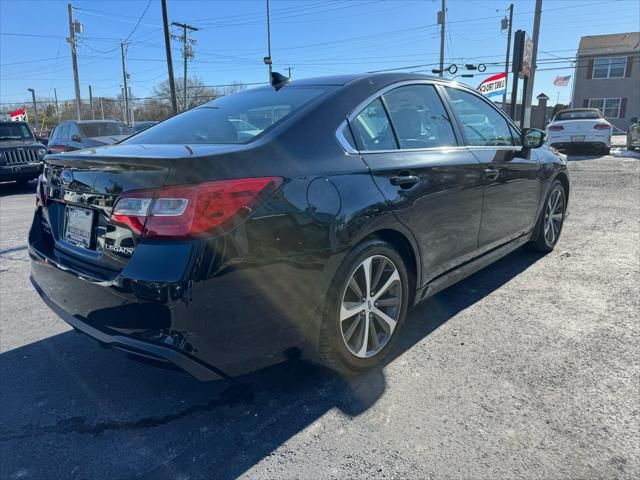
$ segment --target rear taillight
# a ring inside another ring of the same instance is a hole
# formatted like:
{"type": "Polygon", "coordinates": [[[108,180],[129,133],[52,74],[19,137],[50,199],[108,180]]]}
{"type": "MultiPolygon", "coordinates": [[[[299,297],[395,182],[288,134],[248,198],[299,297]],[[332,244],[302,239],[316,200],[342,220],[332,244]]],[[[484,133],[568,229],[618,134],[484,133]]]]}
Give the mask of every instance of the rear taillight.
{"type": "Polygon", "coordinates": [[[564,130],[564,127],[561,125],[550,125],[549,127],[548,125],[548,130],[551,131],[559,131],[564,130]]]}
{"type": "Polygon", "coordinates": [[[194,185],[164,187],[158,190],[143,190],[122,194],[117,200],[111,216],[111,220],[126,225],[146,238],[179,238],[196,237],[221,232],[236,225],[246,217],[282,184],[283,179],[279,177],[264,177],[210,182],[194,185]]]}
{"type": "Polygon", "coordinates": [[[594,125],[594,129],[599,130],[607,130],[611,128],[612,127],[608,124],[600,123],[594,125]]]}

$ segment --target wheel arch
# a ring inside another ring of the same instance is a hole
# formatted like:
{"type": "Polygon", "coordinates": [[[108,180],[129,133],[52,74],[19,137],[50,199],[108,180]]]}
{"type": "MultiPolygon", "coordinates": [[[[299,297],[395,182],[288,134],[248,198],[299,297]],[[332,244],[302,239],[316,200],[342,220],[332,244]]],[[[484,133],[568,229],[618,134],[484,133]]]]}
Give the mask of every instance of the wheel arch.
{"type": "Polygon", "coordinates": [[[420,256],[416,245],[409,236],[409,235],[396,229],[384,228],[369,233],[358,242],[359,244],[372,239],[377,239],[385,241],[395,247],[405,261],[405,263],[411,284],[410,292],[409,305],[413,304],[414,298],[419,280],[421,277],[420,256]]]}
{"type": "Polygon", "coordinates": [[[565,191],[565,208],[566,210],[568,204],[569,198],[570,188],[570,184],[568,176],[565,171],[561,171],[554,177],[554,181],[557,180],[561,182],[565,191]]]}

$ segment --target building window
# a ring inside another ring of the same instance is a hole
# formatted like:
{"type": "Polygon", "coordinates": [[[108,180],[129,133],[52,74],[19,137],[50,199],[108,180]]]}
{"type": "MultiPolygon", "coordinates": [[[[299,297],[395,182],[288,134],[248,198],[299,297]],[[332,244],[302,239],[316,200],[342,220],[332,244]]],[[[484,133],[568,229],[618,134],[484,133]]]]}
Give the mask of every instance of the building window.
{"type": "Polygon", "coordinates": [[[623,78],[625,74],[627,60],[626,57],[616,57],[614,58],[597,58],[594,60],[593,67],[592,78],[596,79],[611,78],[623,78]]]}
{"type": "Polygon", "coordinates": [[[588,106],[590,108],[594,108],[598,109],[603,113],[606,118],[612,119],[619,118],[620,112],[621,98],[601,98],[599,99],[589,99],[588,106]]]}

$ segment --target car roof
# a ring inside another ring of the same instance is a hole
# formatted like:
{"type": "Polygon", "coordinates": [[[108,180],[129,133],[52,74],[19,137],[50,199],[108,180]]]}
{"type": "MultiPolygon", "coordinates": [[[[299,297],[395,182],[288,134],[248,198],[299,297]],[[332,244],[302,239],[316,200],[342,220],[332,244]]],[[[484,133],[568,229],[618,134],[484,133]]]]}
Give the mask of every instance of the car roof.
{"type": "Polygon", "coordinates": [[[107,123],[116,123],[120,124],[124,123],[118,120],[110,120],[104,119],[106,120],[80,120],[82,121],[75,120],[71,120],[79,124],[88,124],[107,123]]]}
{"type": "Polygon", "coordinates": [[[561,110],[557,113],[569,112],[578,111],[598,111],[599,113],[599,109],[595,108],[570,108],[568,109],[561,110]]]}
{"type": "Polygon", "coordinates": [[[347,74],[328,76],[323,76],[292,80],[290,85],[329,86],[343,86],[356,81],[365,80],[370,80],[378,82],[387,82],[392,83],[407,80],[444,80],[440,78],[417,73],[405,72],[386,72],[382,73],[369,73],[347,74]]]}

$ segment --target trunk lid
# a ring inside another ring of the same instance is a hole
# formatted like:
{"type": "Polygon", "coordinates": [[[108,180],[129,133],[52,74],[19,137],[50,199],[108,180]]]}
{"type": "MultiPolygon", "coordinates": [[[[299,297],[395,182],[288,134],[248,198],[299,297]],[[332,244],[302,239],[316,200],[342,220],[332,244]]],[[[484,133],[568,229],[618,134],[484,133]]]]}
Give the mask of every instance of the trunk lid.
{"type": "Polygon", "coordinates": [[[596,132],[595,125],[610,125],[605,119],[573,119],[571,120],[563,120],[550,122],[547,128],[554,126],[559,126],[563,127],[563,132],[570,134],[590,134],[596,132]]]}
{"type": "Polygon", "coordinates": [[[60,264],[91,273],[103,278],[114,277],[126,266],[138,243],[140,237],[127,226],[112,222],[111,213],[118,195],[130,191],[162,187],[176,158],[188,154],[184,147],[159,145],[149,146],[124,146],[114,145],[56,155],[47,155],[41,183],[38,188],[39,200],[42,204],[42,226],[45,236],[49,236],[50,255],[60,264]]]}

